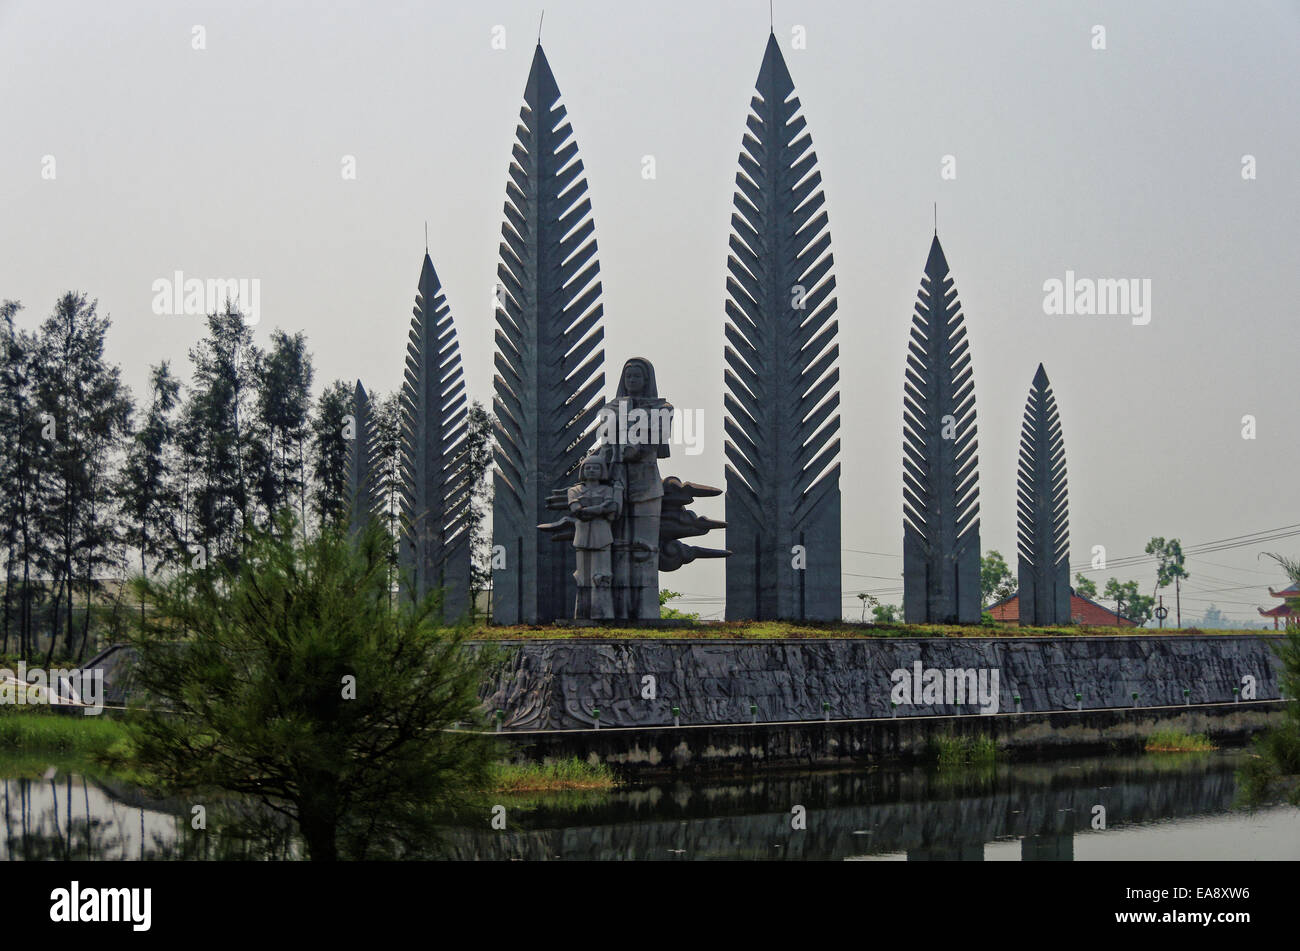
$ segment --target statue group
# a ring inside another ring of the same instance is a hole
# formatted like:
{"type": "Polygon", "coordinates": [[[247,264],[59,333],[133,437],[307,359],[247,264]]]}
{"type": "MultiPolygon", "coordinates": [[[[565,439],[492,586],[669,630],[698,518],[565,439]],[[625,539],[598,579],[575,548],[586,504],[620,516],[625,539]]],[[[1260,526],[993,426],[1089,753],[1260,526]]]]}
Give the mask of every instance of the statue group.
{"type": "Polygon", "coordinates": [[[660,618],[658,571],[675,569],[697,557],[725,557],[727,552],[683,544],[679,538],[702,534],[725,523],[695,515],[683,506],[696,497],[720,494],[720,490],[661,477],[658,460],[669,457],[674,408],[658,395],[654,367],[647,359],[636,357],[625,362],[615,397],[603,406],[597,432],[598,444],[579,466],[580,482],[552,495],[550,506],[566,510],[563,519],[541,526],[559,541],[571,539],[577,555],[575,619],[650,621],[660,618]]]}

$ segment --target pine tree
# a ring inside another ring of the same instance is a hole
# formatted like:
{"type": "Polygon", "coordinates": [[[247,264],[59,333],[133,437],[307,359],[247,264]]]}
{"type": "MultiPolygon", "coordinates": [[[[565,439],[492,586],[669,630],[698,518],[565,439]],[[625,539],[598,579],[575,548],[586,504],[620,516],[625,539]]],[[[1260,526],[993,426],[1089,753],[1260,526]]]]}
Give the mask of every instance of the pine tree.
{"type": "Polygon", "coordinates": [[[34,335],[15,329],[14,318],[21,308],[19,302],[5,301],[0,306],[0,446],[4,447],[0,460],[0,519],[3,525],[6,566],[5,578],[3,652],[8,652],[14,608],[12,590],[16,581],[22,579],[18,593],[16,625],[19,653],[25,661],[30,656],[33,607],[39,593],[33,589],[31,578],[41,538],[34,523],[32,499],[40,457],[35,446],[39,430],[32,424],[36,417],[31,405],[31,367],[36,347],[34,335]]]}
{"type": "Polygon", "coordinates": [[[311,400],[310,391],[313,369],[304,334],[289,335],[278,329],[271,333],[271,345],[260,361],[256,379],[256,414],[253,427],[257,437],[249,443],[262,525],[268,529],[274,525],[282,508],[296,508],[298,521],[305,526],[305,456],[311,400]]]}
{"type": "MultiPolygon", "coordinates": [[[[374,451],[372,475],[377,505],[377,516],[394,540],[400,539],[403,474],[401,466],[401,422],[402,416],[400,391],[395,391],[383,397],[377,392],[370,394],[371,399],[374,451]]],[[[390,565],[394,578],[398,568],[399,549],[395,542],[390,565]]]]}
{"type": "Polygon", "coordinates": [[[147,579],[151,560],[156,566],[179,562],[182,536],[176,516],[180,507],[180,491],[176,482],[176,422],[174,412],[180,398],[180,383],[171,373],[168,361],[163,361],[150,370],[150,399],[141,426],[133,435],[118,482],[118,494],[124,517],[126,543],[138,552],[141,575],[147,579]]]}
{"type": "Polygon", "coordinates": [[[244,532],[256,510],[252,475],[257,475],[261,452],[255,450],[254,405],[261,355],[241,314],[228,302],[224,313],[208,315],[209,334],[189,352],[194,368],[193,384],[183,414],[181,442],[186,456],[190,518],[185,541],[192,553],[191,566],[215,560],[228,564],[237,559],[244,532]]]}
{"type": "Polygon", "coordinates": [[[110,321],[96,314],[96,302],[88,302],[85,294],[69,293],[61,297],[40,330],[34,364],[34,397],[42,421],[41,438],[45,442],[48,462],[40,476],[41,521],[49,544],[46,565],[54,592],[54,623],[46,663],[52,658],[59,629],[59,601],[62,597],[66,654],[74,653],[73,598],[80,583],[85,601],[80,647],[84,650],[89,630],[90,603],[101,569],[120,566],[110,475],[125,445],[131,410],[130,395],[121,381],[119,368],[104,361],[104,341],[110,321]]]}
{"type": "Polygon", "coordinates": [[[347,509],[347,475],[349,444],[344,435],[345,417],[352,413],[352,388],[342,380],[335,380],[327,386],[315,403],[310,422],[311,492],[312,510],[319,526],[323,527],[341,517],[347,509]]]}

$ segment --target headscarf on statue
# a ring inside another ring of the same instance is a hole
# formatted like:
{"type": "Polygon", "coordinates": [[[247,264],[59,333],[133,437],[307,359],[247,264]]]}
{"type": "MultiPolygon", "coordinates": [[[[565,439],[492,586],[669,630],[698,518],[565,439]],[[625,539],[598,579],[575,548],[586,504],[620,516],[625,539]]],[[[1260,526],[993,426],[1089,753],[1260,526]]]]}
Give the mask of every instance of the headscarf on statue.
{"type": "Polygon", "coordinates": [[[620,376],[615,398],[607,403],[602,412],[599,431],[601,445],[618,476],[625,480],[627,500],[632,503],[662,498],[663,490],[657,460],[669,457],[674,407],[658,396],[654,366],[646,358],[634,357],[626,361],[620,376]]]}

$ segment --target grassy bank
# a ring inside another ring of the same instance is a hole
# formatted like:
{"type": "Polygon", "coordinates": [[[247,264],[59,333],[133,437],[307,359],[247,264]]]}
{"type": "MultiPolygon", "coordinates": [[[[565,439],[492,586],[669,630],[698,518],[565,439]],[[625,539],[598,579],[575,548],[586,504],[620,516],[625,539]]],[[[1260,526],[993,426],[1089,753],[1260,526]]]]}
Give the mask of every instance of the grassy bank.
{"type": "Polygon", "coordinates": [[[499,763],[494,766],[492,791],[508,793],[527,793],[572,790],[600,790],[613,788],[617,783],[612,771],[604,764],[591,764],[575,757],[567,760],[548,762],[544,764],[513,764],[499,763]]]}
{"type": "Polygon", "coordinates": [[[1270,631],[1241,629],[1219,630],[1083,626],[1029,627],[1007,624],[983,625],[931,625],[767,622],[713,622],[701,621],[660,628],[617,627],[580,627],[561,625],[476,626],[470,636],[476,640],[493,641],[571,639],[575,640],[652,639],[673,640],[718,639],[773,640],[786,639],[1011,637],[1022,638],[1048,637],[1111,636],[1138,637],[1156,635],[1254,635],[1274,633],[1270,631]]]}
{"type": "Polygon", "coordinates": [[[929,751],[931,757],[940,768],[949,768],[976,765],[988,765],[994,763],[998,757],[996,743],[993,738],[985,736],[976,737],[941,735],[932,738],[929,751]]]}
{"type": "Polygon", "coordinates": [[[1204,752],[1216,749],[1206,734],[1188,734],[1175,731],[1157,731],[1148,737],[1145,746],[1146,752],[1204,752]]]}
{"type": "Polygon", "coordinates": [[[101,715],[95,716],[57,714],[40,707],[16,707],[0,706],[0,749],[22,752],[73,754],[89,757],[102,755],[129,742],[127,732],[121,723],[101,715]]]}

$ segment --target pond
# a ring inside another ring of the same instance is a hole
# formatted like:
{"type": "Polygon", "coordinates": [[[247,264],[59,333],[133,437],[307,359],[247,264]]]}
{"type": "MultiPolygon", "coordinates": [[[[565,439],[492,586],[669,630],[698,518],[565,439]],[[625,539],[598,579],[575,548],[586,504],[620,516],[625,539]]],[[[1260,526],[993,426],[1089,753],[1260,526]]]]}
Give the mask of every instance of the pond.
{"type": "MultiPolygon", "coordinates": [[[[492,829],[490,809],[468,824],[450,828],[430,857],[499,860],[995,860],[1300,859],[1300,809],[1276,805],[1249,812],[1238,808],[1235,772],[1245,756],[1240,750],[1003,764],[950,770],[886,767],[818,773],[630,785],[607,792],[546,794],[528,798],[502,797],[505,829],[492,829]]],[[[127,784],[50,770],[41,778],[0,778],[0,800],[5,826],[0,859],[294,858],[302,853],[293,843],[237,840],[191,831],[190,803],[144,800],[127,784]]]]}

